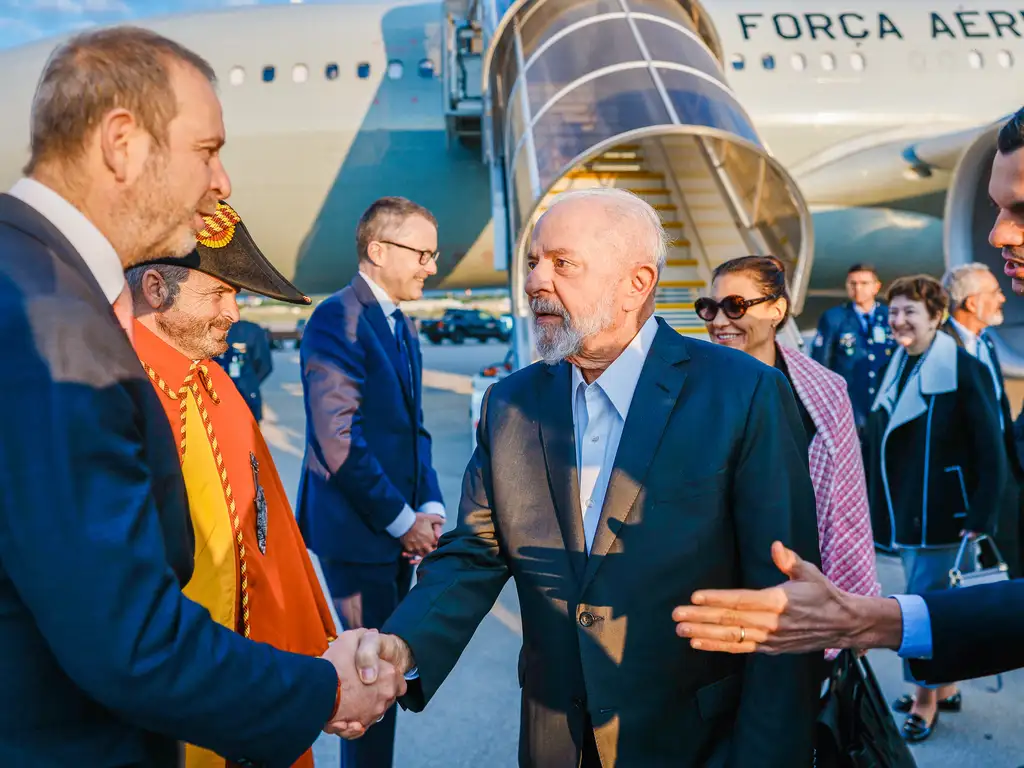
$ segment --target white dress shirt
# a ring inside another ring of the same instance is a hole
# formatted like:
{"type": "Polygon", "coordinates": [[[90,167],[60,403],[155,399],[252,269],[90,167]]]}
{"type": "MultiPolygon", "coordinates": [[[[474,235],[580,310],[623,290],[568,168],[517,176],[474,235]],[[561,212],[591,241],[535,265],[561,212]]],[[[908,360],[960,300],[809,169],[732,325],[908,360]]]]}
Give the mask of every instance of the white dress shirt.
{"type": "MultiPolygon", "coordinates": [[[[365,274],[360,272],[360,276],[367,284],[384,313],[390,330],[394,335],[397,320],[393,315],[399,307],[384,290],[365,274]]],[[[416,519],[416,512],[407,504],[391,524],[387,526],[386,530],[393,538],[400,538],[412,528],[416,519]]],[[[438,515],[442,517],[446,515],[444,506],[435,500],[422,504],[418,511],[422,513],[438,515]]]]}
{"type": "Polygon", "coordinates": [[[80,211],[57,193],[34,179],[22,178],[10,189],[9,194],[32,207],[58,229],[79,254],[96,280],[108,301],[113,304],[125,286],[124,270],[119,257],[110,242],[80,211]]]}
{"type": "Polygon", "coordinates": [[[623,428],[640,374],[657,332],[657,320],[652,316],[646,322],[627,347],[595,381],[588,385],[577,367],[572,368],[572,411],[575,434],[577,466],[579,481],[580,499],[586,548],[589,554],[595,535],[623,428]]]}
{"type": "MultiPolygon", "coordinates": [[[[987,344],[983,342],[980,338],[956,320],[951,317],[951,322],[963,341],[966,351],[986,366],[991,375],[996,395],[997,402],[1001,400],[1002,390],[1000,383],[1000,373],[997,369],[995,361],[987,344]]],[[[1000,428],[1004,429],[1002,407],[999,408],[1000,428]]]]}

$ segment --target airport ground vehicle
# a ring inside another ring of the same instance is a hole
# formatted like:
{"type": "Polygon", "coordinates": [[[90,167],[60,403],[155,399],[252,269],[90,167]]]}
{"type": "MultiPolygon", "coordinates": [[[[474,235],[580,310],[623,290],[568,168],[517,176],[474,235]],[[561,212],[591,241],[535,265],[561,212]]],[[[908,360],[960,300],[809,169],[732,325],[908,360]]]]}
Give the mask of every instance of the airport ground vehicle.
{"type": "Polygon", "coordinates": [[[455,344],[461,344],[468,338],[474,338],[484,344],[492,338],[502,342],[509,342],[511,329],[500,319],[489,313],[474,309],[448,309],[438,321],[424,321],[421,325],[420,331],[432,344],[439,344],[448,339],[455,344]]]}

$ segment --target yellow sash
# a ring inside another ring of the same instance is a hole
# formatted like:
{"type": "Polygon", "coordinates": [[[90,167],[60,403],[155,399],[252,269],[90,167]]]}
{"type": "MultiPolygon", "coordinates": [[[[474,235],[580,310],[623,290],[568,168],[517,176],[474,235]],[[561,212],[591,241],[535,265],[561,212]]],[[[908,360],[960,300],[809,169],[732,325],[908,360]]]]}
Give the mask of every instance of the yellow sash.
{"type": "MultiPolygon", "coordinates": [[[[236,582],[238,567],[230,517],[213,453],[193,395],[189,393],[186,399],[186,452],[182,467],[195,534],[195,566],[193,576],[182,592],[189,598],[207,608],[215,622],[235,630],[237,626],[237,601],[236,582]]],[[[226,760],[214,753],[191,745],[186,745],[186,768],[224,768],[226,760]]]]}

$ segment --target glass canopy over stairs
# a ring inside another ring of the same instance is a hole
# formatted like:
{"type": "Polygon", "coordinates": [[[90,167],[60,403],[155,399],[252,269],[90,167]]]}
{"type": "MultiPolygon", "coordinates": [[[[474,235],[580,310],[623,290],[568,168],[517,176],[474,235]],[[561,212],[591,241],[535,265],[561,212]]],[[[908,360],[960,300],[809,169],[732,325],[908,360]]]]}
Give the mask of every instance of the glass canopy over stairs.
{"type": "MultiPolygon", "coordinates": [[[[535,358],[530,330],[528,306],[523,289],[525,256],[532,226],[558,193],[579,187],[612,186],[633,190],[657,209],[671,238],[669,258],[656,294],[657,312],[679,332],[704,337],[704,325],[693,312],[693,301],[706,291],[712,270],[723,261],[747,254],[772,254],[786,263],[795,314],[802,309],[813,249],[810,213],[794,182],[763,145],[752,123],[725,80],[718,37],[699,3],[686,0],[521,0],[502,10],[493,0],[449,2],[449,28],[471,23],[481,37],[475,49],[484,51],[478,104],[484,156],[491,168],[496,267],[508,268],[520,366],[535,358]]],[[[464,119],[466,105],[455,99],[449,107],[464,119]]],[[[795,323],[786,330],[797,338],[795,323]]]]}

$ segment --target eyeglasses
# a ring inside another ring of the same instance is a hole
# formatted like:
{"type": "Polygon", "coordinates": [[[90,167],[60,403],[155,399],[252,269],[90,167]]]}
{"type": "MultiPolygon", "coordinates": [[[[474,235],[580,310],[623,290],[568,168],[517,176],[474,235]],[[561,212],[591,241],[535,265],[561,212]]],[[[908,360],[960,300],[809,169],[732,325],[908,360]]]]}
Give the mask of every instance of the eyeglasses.
{"type": "Polygon", "coordinates": [[[419,263],[424,267],[428,262],[432,261],[436,262],[439,256],[439,251],[420,250],[403,244],[386,240],[378,240],[378,242],[411,251],[419,255],[419,263]]]}
{"type": "Polygon", "coordinates": [[[764,296],[756,299],[745,299],[737,295],[731,295],[724,298],[719,302],[707,297],[702,297],[696,300],[694,307],[697,315],[706,322],[710,322],[714,320],[720,310],[729,318],[734,320],[743,317],[750,307],[779,298],[777,295],[764,296]]]}

